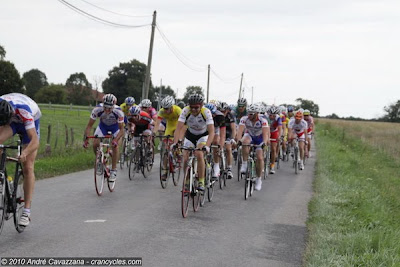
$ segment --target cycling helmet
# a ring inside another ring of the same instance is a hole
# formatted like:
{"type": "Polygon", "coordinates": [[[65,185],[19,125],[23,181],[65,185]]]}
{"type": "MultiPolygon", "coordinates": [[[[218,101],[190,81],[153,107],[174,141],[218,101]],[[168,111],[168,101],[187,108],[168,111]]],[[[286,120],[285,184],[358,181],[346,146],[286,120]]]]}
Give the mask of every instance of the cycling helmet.
{"type": "Polygon", "coordinates": [[[138,106],[132,106],[129,110],[129,115],[133,116],[134,115],[140,115],[141,110],[140,109],[138,106]]]}
{"type": "Polygon", "coordinates": [[[107,94],[103,96],[103,106],[106,107],[112,107],[116,104],[117,100],[117,98],[112,94],[107,94]]]}
{"type": "Polygon", "coordinates": [[[301,111],[299,112],[304,113],[304,109],[302,108],[301,108],[297,111],[301,111]]]}
{"type": "Polygon", "coordinates": [[[250,113],[256,113],[260,112],[260,107],[256,104],[252,104],[247,108],[247,112],[250,113]]]}
{"type": "Polygon", "coordinates": [[[197,104],[203,104],[204,100],[204,98],[201,94],[195,93],[197,94],[193,94],[189,96],[189,103],[190,105],[197,104]]]}
{"type": "Polygon", "coordinates": [[[161,102],[161,107],[165,109],[171,108],[175,103],[175,101],[173,97],[171,96],[166,96],[161,102]]]}
{"type": "Polygon", "coordinates": [[[294,107],[292,106],[288,106],[287,108],[287,112],[294,112],[294,107]]]}
{"type": "Polygon", "coordinates": [[[150,107],[152,106],[152,102],[148,99],[143,99],[140,104],[140,106],[145,108],[150,107]]]}
{"type": "Polygon", "coordinates": [[[10,103],[7,101],[3,99],[4,100],[0,100],[0,126],[2,126],[7,125],[10,121],[13,114],[14,110],[10,103]]]}
{"type": "Polygon", "coordinates": [[[236,105],[232,104],[229,105],[230,110],[235,110],[236,109],[236,105]]]}
{"type": "Polygon", "coordinates": [[[279,105],[280,113],[285,113],[286,115],[287,108],[285,106],[281,105],[280,107],[279,105]]]}
{"type": "Polygon", "coordinates": [[[204,105],[206,106],[205,107],[209,109],[213,115],[217,110],[217,107],[212,103],[208,103],[204,105]]]}
{"type": "Polygon", "coordinates": [[[182,110],[185,106],[185,103],[183,101],[179,101],[177,104],[177,106],[179,106],[182,110]]]}
{"type": "Polygon", "coordinates": [[[303,117],[303,112],[299,110],[299,111],[296,112],[295,117],[297,119],[302,119],[303,117]]]}
{"type": "Polygon", "coordinates": [[[244,98],[239,98],[237,102],[238,106],[247,106],[247,100],[244,98]]]}
{"type": "Polygon", "coordinates": [[[124,102],[129,106],[130,106],[134,105],[135,101],[136,100],[132,97],[127,97],[124,102]]]}
{"type": "Polygon", "coordinates": [[[229,107],[227,103],[225,102],[221,102],[220,106],[220,110],[226,111],[225,110],[229,109],[229,107]]]}
{"type": "Polygon", "coordinates": [[[268,114],[272,115],[273,114],[279,114],[279,108],[273,105],[269,108],[268,113],[268,114]]]}
{"type": "Polygon", "coordinates": [[[310,111],[307,109],[305,109],[303,113],[303,115],[310,115],[310,111]]]}

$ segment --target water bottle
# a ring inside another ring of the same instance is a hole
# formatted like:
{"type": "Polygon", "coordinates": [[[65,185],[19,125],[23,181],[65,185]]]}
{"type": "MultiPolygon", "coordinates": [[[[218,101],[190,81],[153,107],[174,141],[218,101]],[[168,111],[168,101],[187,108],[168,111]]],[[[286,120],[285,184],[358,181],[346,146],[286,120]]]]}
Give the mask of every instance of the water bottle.
{"type": "Polygon", "coordinates": [[[13,193],[14,187],[13,182],[13,178],[10,176],[7,177],[7,178],[9,186],[10,193],[13,193]]]}

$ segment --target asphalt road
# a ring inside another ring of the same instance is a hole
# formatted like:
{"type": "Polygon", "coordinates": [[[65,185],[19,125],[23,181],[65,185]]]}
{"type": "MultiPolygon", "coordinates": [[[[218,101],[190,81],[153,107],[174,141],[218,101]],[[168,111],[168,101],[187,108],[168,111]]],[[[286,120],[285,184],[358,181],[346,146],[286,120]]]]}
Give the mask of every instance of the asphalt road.
{"type": "Polygon", "coordinates": [[[127,170],[119,170],[115,191],[111,194],[106,187],[103,196],[98,197],[94,188],[93,171],[89,170],[44,180],[37,181],[32,207],[32,220],[30,225],[22,234],[18,234],[14,228],[12,220],[6,222],[0,238],[0,256],[49,257],[143,257],[143,266],[301,266],[307,233],[305,223],[307,216],[307,205],[312,195],[312,186],[315,158],[315,150],[305,169],[296,176],[291,162],[284,162],[274,175],[270,175],[263,183],[262,190],[256,191],[250,199],[244,201],[244,181],[238,182],[236,178],[229,180],[224,190],[216,189],[213,202],[209,202],[196,213],[190,208],[188,218],[182,218],[180,206],[180,184],[176,188],[170,180],[167,189],[160,188],[157,163],[149,178],[145,179],[139,173],[134,181],[129,181],[127,170]]]}

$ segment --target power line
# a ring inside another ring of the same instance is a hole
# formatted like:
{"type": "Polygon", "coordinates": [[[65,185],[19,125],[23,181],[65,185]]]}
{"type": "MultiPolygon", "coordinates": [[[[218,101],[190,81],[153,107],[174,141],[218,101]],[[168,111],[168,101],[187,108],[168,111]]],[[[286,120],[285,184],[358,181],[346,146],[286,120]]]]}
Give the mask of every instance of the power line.
{"type": "Polygon", "coordinates": [[[201,67],[201,65],[194,62],[185,56],[171,43],[163,32],[160,28],[159,24],[157,24],[156,27],[162,38],[166,44],[167,46],[180,62],[193,71],[202,72],[206,71],[206,67],[201,67]],[[193,66],[193,65],[197,65],[198,66],[193,66]]]}
{"type": "Polygon", "coordinates": [[[239,79],[241,76],[241,75],[231,78],[223,78],[219,75],[211,68],[211,72],[220,80],[223,82],[228,83],[232,83],[239,79]]]}
{"type": "Polygon", "coordinates": [[[151,15],[128,15],[115,12],[111,11],[106,9],[93,4],[85,0],[80,0],[92,6],[104,11],[114,14],[121,16],[136,18],[141,17],[151,17],[151,15]]]}
{"type": "Polygon", "coordinates": [[[109,21],[103,19],[90,14],[85,11],[80,9],[64,0],[58,0],[58,1],[71,9],[76,12],[88,18],[98,22],[102,23],[106,25],[123,28],[136,28],[143,27],[151,25],[151,24],[136,25],[132,25],[122,24],[116,23],[109,21]]]}

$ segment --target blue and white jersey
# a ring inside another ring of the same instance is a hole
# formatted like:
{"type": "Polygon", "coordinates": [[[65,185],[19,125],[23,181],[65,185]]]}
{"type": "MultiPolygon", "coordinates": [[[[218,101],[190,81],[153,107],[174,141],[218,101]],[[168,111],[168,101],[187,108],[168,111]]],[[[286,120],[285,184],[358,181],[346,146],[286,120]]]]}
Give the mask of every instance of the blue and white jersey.
{"type": "Polygon", "coordinates": [[[35,121],[39,120],[42,114],[36,102],[29,97],[25,95],[18,93],[10,93],[0,97],[0,99],[4,99],[10,103],[14,110],[14,114],[11,118],[11,123],[23,124],[26,130],[33,128],[35,128],[35,121]]]}
{"type": "Polygon", "coordinates": [[[100,119],[100,124],[102,124],[106,126],[116,125],[124,122],[124,114],[122,110],[120,109],[118,105],[114,105],[114,107],[111,113],[107,114],[104,112],[104,108],[102,104],[100,104],[93,109],[90,118],[94,120],[98,118],[100,119]]]}
{"type": "Polygon", "coordinates": [[[269,127],[268,122],[266,119],[260,117],[254,122],[249,119],[248,116],[243,116],[240,120],[239,126],[242,125],[244,125],[246,129],[245,133],[247,133],[251,136],[258,136],[262,135],[262,128],[267,128],[269,127]]]}

